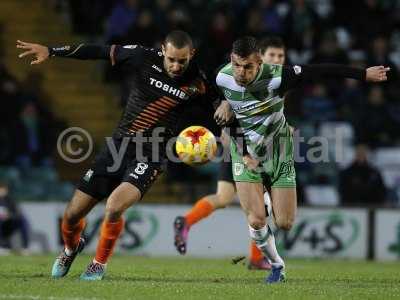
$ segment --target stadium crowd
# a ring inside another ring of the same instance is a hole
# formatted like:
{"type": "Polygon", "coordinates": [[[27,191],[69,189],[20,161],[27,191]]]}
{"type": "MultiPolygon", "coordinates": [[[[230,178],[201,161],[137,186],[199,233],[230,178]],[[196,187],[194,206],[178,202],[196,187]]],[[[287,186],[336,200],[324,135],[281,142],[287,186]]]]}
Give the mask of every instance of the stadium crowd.
{"type": "Polygon", "coordinates": [[[17,78],[11,70],[7,68],[4,57],[4,53],[0,53],[0,98],[2,102],[0,110],[0,183],[8,186],[13,197],[19,200],[28,200],[65,199],[69,197],[73,186],[69,183],[59,181],[54,162],[55,147],[58,134],[66,127],[66,123],[56,117],[50,108],[51,99],[43,86],[44,79],[43,74],[35,70],[27,74],[22,80],[17,78]]]}

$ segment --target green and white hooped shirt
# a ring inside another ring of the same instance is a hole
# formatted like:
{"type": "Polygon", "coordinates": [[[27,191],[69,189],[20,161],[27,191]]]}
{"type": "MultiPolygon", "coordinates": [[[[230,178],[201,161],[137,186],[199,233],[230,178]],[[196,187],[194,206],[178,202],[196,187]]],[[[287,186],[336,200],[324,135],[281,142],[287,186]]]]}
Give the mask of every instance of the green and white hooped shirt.
{"type": "Polygon", "coordinates": [[[278,93],[282,80],[282,65],[262,64],[258,74],[255,79],[249,86],[243,87],[238,85],[233,78],[232,65],[230,63],[221,69],[216,78],[216,83],[230,104],[243,131],[246,141],[252,150],[257,154],[261,154],[265,148],[272,142],[273,138],[286,122],[284,114],[284,99],[278,93]]]}

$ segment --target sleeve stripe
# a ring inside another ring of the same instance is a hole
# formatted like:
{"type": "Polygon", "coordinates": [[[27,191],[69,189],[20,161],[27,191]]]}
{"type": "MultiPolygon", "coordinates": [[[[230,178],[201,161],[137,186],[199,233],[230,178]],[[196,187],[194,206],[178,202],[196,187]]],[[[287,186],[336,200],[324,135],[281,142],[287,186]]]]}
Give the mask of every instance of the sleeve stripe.
{"type": "Polygon", "coordinates": [[[110,56],[111,64],[113,67],[116,63],[115,58],[115,53],[116,45],[112,45],[110,51],[110,56]]]}
{"type": "Polygon", "coordinates": [[[66,55],[64,56],[67,57],[74,55],[83,45],[84,47],[84,44],[80,44],[73,52],[66,55]]]}

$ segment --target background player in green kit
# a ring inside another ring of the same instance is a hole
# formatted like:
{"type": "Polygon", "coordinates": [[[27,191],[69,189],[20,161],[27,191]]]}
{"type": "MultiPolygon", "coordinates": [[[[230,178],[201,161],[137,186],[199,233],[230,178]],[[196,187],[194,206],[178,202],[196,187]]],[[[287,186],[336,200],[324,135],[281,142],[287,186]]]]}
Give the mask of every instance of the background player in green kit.
{"type": "Polygon", "coordinates": [[[289,90],[301,85],[307,79],[317,79],[323,76],[332,76],[350,78],[372,82],[379,82],[387,80],[386,74],[390,69],[382,66],[369,67],[365,70],[341,65],[329,64],[294,66],[289,67],[280,65],[263,64],[259,53],[256,39],[252,37],[243,37],[234,42],[231,57],[231,62],[221,69],[216,78],[216,83],[229,102],[243,131],[246,144],[241,150],[231,142],[231,152],[233,167],[233,174],[242,208],[246,215],[249,226],[250,237],[254,240],[259,248],[272,262],[272,271],[266,280],[267,284],[284,280],[284,263],[277,252],[273,234],[266,222],[266,214],[264,209],[262,175],[266,175],[271,183],[271,196],[276,225],[280,228],[287,230],[291,228],[295,218],[297,204],[293,149],[293,137],[284,115],[284,108],[283,95],[289,90]]]}
{"type": "MultiPolygon", "coordinates": [[[[184,255],[187,250],[187,241],[190,228],[199,221],[209,216],[215,211],[219,209],[224,208],[233,202],[235,195],[235,187],[232,172],[232,164],[230,158],[219,163],[217,190],[215,194],[208,195],[199,199],[191,209],[187,212],[185,216],[177,216],[174,222],[174,231],[175,229],[174,243],[177,250],[180,254],[184,255]]],[[[285,47],[282,40],[278,37],[272,36],[264,39],[260,42],[260,54],[264,63],[275,64],[279,64],[283,65],[285,62],[285,47]]],[[[253,241],[250,246],[249,263],[248,265],[249,269],[270,269],[270,265],[253,241]]],[[[222,131],[221,136],[224,146],[229,147],[229,136],[222,131]]],[[[264,196],[269,198],[268,193],[264,196]]]]}

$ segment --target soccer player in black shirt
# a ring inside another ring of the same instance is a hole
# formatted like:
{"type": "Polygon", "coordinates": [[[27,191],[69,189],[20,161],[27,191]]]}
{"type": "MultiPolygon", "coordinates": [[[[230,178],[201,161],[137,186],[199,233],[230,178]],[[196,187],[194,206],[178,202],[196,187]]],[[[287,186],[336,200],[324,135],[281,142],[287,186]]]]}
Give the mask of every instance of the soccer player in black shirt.
{"type": "MultiPolygon", "coordinates": [[[[53,265],[52,276],[56,278],[65,276],[77,254],[82,251],[85,242],[81,235],[85,225],[84,218],[101,199],[107,198],[106,209],[95,257],[81,276],[82,280],[101,280],[104,275],[107,261],[124,226],[124,222],[122,216],[125,210],[141,199],[160,173],[166,150],[164,141],[156,152],[151,142],[143,142],[140,155],[137,150],[137,143],[131,141],[131,137],[153,137],[153,131],[161,129],[164,140],[177,134],[177,122],[185,105],[203,100],[205,106],[211,107],[211,102],[218,99],[216,90],[192,61],[194,50],[191,38],[187,33],[180,31],[173,31],[166,37],[161,50],[145,48],[139,45],[117,46],[119,45],[103,46],[82,44],[75,46],[50,47],[18,41],[17,47],[25,50],[19,57],[32,55],[36,58],[30,64],[39,64],[51,57],[59,57],[81,59],[106,59],[121,72],[131,85],[122,118],[113,134],[114,149],[126,149],[119,168],[109,169],[116,162],[109,146],[105,147],[97,156],[92,166],[81,180],[75,193],[65,211],[61,227],[65,247],[53,265]]],[[[229,105],[224,101],[218,108],[216,114],[217,119],[228,118],[229,105]]]]}

